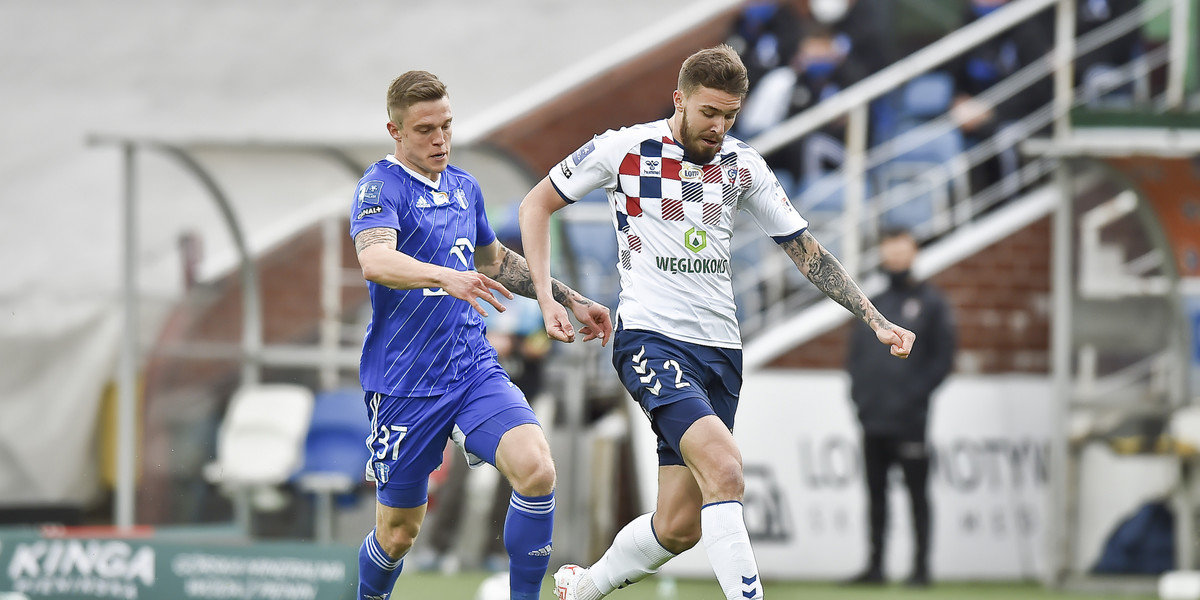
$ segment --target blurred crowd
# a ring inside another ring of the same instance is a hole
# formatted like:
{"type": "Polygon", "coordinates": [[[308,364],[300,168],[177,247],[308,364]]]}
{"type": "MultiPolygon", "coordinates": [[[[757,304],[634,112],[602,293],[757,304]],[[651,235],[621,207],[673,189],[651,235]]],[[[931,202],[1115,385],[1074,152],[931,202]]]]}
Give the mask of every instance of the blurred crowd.
{"type": "MultiPolygon", "coordinates": [[[[738,50],[751,74],[751,89],[733,133],[746,141],[859,82],[949,32],[983,18],[1004,6],[1009,0],[946,0],[920,3],[891,0],[751,0],[745,3],[728,36],[728,43],[738,50]]],[[[976,194],[1015,174],[1022,164],[1014,146],[1020,139],[1046,130],[1049,119],[1027,119],[1052,101],[1052,79],[1046,74],[1007,95],[1000,89],[1008,77],[1048,56],[1054,45],[1054,10],[1050,8],[871,103],[869,112],[868,147],[875,148],[932,120],[949,116],[952,127],[874,166],[866,183],[869,197],[912,184],[912,177],[925,177],[920,165],[947,165],[964,152],[990,142],[993,148],[974,153],[979,156],[963,169],[963,182],[948,184],[945,196],[976,194]]],[[[834,121],[766,156],[782,183],[805,213],[840,212],[839,186],[824,179],[841,166],[845,156],[845,118],[834,121]]],[[[1120,102],[1132,98],[1132,84],[1116,81],[1113,74],[1147,50],[1139,25],[1078,58],[1074,83],[1089,99],[1120,102]]],[[[1077,3],[1076,34],[1083,37],[1139,7],[1138,0],[1082,0],[1077,3]]],[[[892,224],[917,228],[934,208],[896,210],[892,224]]],[[[1023,187],[1020,183],[1005,186],[1004,195],[1011,196],[1023,187]]]]}

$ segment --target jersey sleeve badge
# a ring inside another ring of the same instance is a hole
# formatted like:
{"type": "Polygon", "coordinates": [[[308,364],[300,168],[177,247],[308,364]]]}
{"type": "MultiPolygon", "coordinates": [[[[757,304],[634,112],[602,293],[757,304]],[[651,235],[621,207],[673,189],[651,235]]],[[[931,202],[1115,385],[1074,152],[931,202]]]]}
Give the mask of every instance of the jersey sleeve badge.
{"type": "Polygon", "coordinates": [[[372,180],[363,184],[359,189],[358,200],[360,206],[370,204],[379,205],[381,194],[384,183],[382,180],[372,180]]]}

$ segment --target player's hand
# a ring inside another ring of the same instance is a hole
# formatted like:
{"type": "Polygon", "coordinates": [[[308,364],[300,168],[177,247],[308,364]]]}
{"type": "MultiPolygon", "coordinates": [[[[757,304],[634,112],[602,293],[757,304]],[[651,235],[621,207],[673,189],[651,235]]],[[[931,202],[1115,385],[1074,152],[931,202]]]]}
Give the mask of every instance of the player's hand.
{"type": "Polygon", "coordinates": [[[446,275],[442,288],[445,292],[454,297],[468,302],[480,315],[487,317],[488,313],[480,303],[478,299],[482,299],[493,306],[500,312],[504,312],[507,308],[492,294],[492,290],[498,291],[507,298],[512,299],[514,295],[498,282],[476,271],[459,271],[451,269],[446,269],[452,272],[446,275]]]}
{"type": "Polygon", "coordinates": [[[539,304],[541,308],[547,334],[553,339],[569,343],[574,341],[575,332],[565,308],[551,299],[544,302],[539,300],[539,304]]]}
{"type": "Polygon", "coordinates": [[[579,332],[585,335],[583,342],[589,341],[599,337],[602,342],[602,346],[606,346],[612,335],[613,326],[609,309],[603,305],[587,298],[576,294],[573,298],[571,304],[571,309],[576,318],[582,325],[579,332]]]}
{"type": "Polygon", "coordinates": [[[901,358],[908,358],[915,340],[915,333],[890,323],[885,323],[878,328],[875,332],[878,340],[882,343],[890,345],[890,353],[894,356],[901,358]]]}

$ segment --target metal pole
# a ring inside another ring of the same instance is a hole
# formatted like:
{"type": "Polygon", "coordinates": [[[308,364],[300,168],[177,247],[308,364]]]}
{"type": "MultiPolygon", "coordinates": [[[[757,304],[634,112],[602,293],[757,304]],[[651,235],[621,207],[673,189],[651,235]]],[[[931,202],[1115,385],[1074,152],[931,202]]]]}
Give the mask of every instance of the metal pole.
{"type": "MultiPolygon", "coordinates": [[[[1072,310],[1072,218],[1073,191],[1070,171],[1066,161],[1060,161],[1054,173],[1055,182],[1060,194],[1052,225],[1052,302],[1051,363],[1053,386],[1052,419],[1050,497],[1047,522],[1047,568],[1043,582],[1049,586],[1061,585],[1070,566],[1069,491],[1070,464],[1067,434],[1067,409],[1071,398],[1072,310]]],[[[1054,87],[1055,120],[1053,133],[1056,141],[1063,142],[1070,134],[1070,108],[1073,96],[1073,63],[1076,7],[1074,0],[1060,0],[1057,6],[1056,25],[1054,87]]]]}
{"type": "Polygon", "coordinates": [[[122,144],[124,196],[123,209],[123,330],[118,378],[117,471],[114,508],[114,522],[118,528],[127,529],[134,525],[136,456],[135,445],[138,440],[136,412],[138,389],[138,292],[137,275],[138,263],[137,250],[138,244],[135,169],[136,152],[133,143],[122,144]]]}
{"type": "Polygon", "coordinates": [[[1188,32],[1190,25],[1190,5],[1193,0],[1172,0],[1170,16],[1171,20],[1170,28],[1168,77],[1166,95],[1167,108],[1173,110],[1182,108],[1184,100],[1185,80],[1190,37],[1188,32]]]}
{"type": "Polygon", "coordinates": [[[1070,110],[1073,102],[1075,37],[1076,0],[1061,0],[1057,5],[1054,62],[1054,113],[1055,117],[1053,133],[1056,141],[1061,141],[1070,134],[1070,110]]]}
{"type": "Polygon", "coordinates": [[[336,362],[337,351],[341,340],[341,318],[342,266],[341,262],[342,246],[342,234],[340,220],[333,216],[324,218],[322,225],[322,270],[320,295],[322,307],[322,314],[320,330],[320,344],[324,360],[319,370],[321,387],[326,390],[334,388],[338,382],[338,366],[336,362]]]}
{"type": "Polygon", "coordinates": [[[1068,407],[1072,393],[1071,378],[1072,333],[1071,322],[1073,290],[1072,285],[1072,208],[1073,192],[1070,171],[1065,163],[1060,163],[1055,172],[1055,181],[1061,196],[1053,216],[1052,231],[1052,300],[1051,363],[1054,397],[1051,413],[1052,433],[1050,453],[1051,458],[1050,517],[1046,519],[1049,551],[1045,584],[1055,586],[1061,584],[1069,566],[1070,552],[1069,507],[1070,473],[1068,440],[1066,435],[1068,407]]]}
{"type": "Polygon", "coordinates": [[[850,109],[846,133],[846,154],[844,164],[845,188],[845,205],[843,217],[843,244],[840,259],[847,272],[853,277],[857,277],[861,264],[861,252],[862,248],[860,224],[862,220],[865,201],[865,157],[867,149],[867,139],[868,115],[867,104],[864,103],[850,109]]]}
{"type": "Polygon", "coordinates": [[[261,379],[263,343],[263,323],[261,293],[256,266],[248,246],[247,238],[241,227],[230,200],[212,175],[184,148],[152,142],[151,146],[175,158],[192,173],[210,194],[227,226],[239,256],[241,281],[243,288],[243,320],[242,343],[243,352],[241,382],[243,386],[257,385],[261,379]]]}

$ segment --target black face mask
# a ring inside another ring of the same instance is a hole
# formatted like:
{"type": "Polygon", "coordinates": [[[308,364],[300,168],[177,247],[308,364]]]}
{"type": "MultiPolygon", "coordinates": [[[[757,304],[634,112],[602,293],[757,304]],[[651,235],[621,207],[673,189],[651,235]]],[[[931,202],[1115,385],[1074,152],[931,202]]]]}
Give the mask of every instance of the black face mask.
{"type": "Polygon", "coordinates": [[[902,289],[910,287],[911,275],[911,271],[908,269],[898,271],[894,271],[886,270],[883,272],[887,275],[890,289],[902,289]]]}

